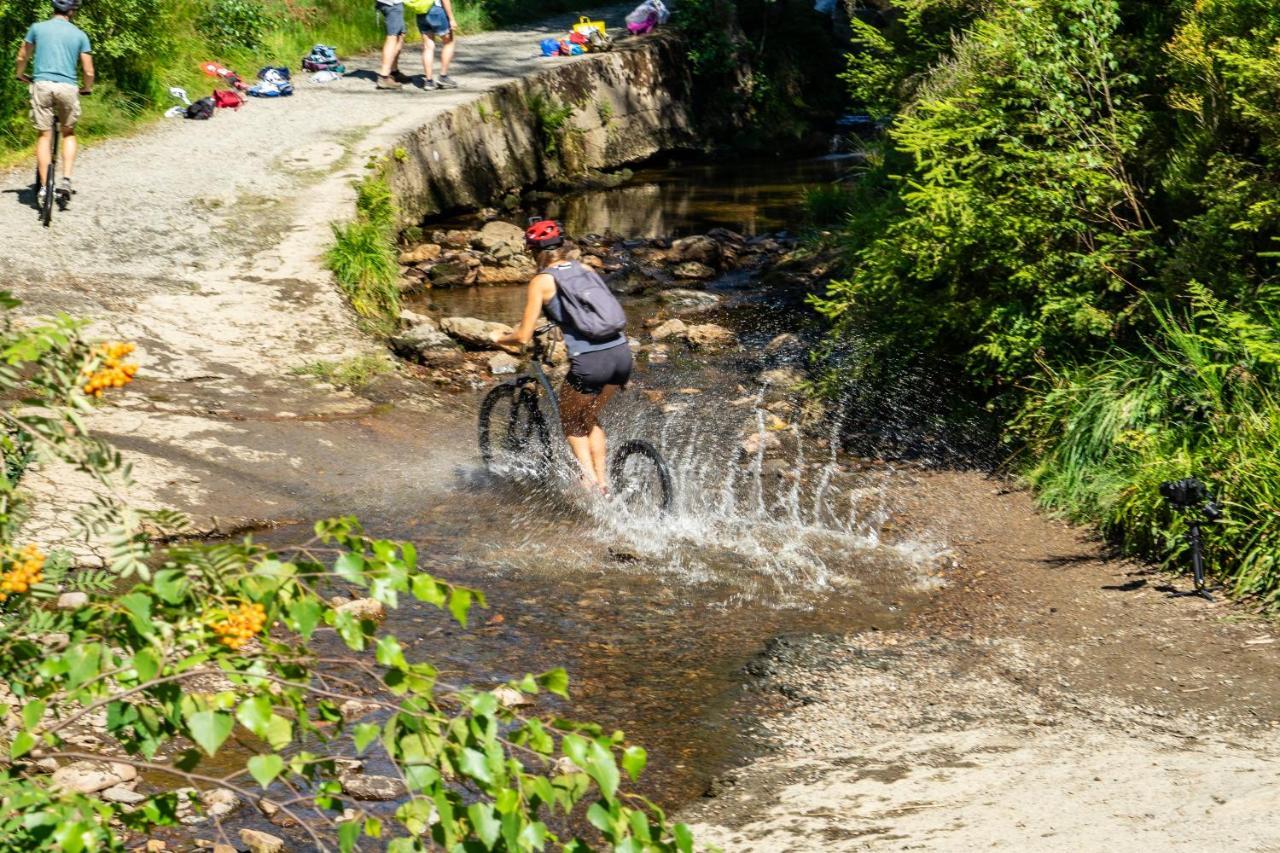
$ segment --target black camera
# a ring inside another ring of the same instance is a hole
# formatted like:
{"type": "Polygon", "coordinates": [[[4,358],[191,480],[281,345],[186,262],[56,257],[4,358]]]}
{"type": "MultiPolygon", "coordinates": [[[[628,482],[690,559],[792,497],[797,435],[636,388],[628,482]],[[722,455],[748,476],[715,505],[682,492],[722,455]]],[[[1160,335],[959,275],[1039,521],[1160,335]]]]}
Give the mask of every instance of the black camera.
{"type": "Polygon", "coordinates": [[[1180,509],[1191,509],[1208,500],[1208,492],[1204,483],[1195,477],[1172,481],[1167,481],[1160,484],[1159,489],[1162,496],[1173,506],[1180,509]]]}
{"type": "Polygon", "coordinates": [[[1221,509],[1211,497],[1205,484],[1197,478],[1192,477],[1173,481],[1167,481],[1160,484],[1159,489],[1160,493],[1176,510],[1186,510],[1201,509],[1206,519],[1213,522],[1221,517],[1221,509]]]}

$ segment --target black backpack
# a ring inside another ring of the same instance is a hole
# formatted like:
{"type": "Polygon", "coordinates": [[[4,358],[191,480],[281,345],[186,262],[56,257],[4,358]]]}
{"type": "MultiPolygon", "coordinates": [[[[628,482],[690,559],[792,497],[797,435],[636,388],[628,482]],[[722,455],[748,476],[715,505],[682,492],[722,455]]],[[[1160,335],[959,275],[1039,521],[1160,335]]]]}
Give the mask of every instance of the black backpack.
{"type": "Polygon", "coordinates": [[[615,339],[626,328],[626,318],[623,308],[604,282],[595,271],[576,261],[555,265],[544,271],[555,279],[561,304],[571,329],[590,342],[605,342],[615,339]]]}
{"type": "Polygon", "coordinates": [[[203,120],[208,120],[213,116],[216,108],[213,97],[205,97],[194,102],[187,107],[186,114],[186,119],[203,120]]]}

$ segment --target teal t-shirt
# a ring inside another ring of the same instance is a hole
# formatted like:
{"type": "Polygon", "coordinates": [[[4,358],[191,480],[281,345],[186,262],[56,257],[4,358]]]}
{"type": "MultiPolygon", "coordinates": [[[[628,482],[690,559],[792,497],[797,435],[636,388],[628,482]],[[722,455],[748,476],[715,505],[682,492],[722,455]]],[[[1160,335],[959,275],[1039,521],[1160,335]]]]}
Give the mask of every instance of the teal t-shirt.
{"type": "Polygon", "coordinates": [[[33,24],[27,31],[24,41],[35,46],[32,78],[37,81],[78,84],[78,67],[81,54],[91,53],[90,41],[85,33],[69,21],[56,18],[33,24]]]}

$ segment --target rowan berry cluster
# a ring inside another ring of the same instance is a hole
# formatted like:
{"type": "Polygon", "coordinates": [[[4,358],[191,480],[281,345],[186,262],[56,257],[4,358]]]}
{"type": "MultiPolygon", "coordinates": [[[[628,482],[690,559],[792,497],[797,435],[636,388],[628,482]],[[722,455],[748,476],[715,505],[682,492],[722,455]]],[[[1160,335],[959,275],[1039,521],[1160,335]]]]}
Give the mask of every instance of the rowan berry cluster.
{"type": "Polygon", "coordinates": [[[121,361],[135,350],[135,344],[126,342],[109,342],[101,345],[94,350],[94,354],[101,360],[102,366],[89,375],[83,389],[85,393],[100,398],[103,391],[112,388],[120,388],[132,381],[138,369],[136,364],[121,361]]]}
{"type": "Polygon", "coordinates": [[[0,576],[0,602],[6,601],[10,594],[26,593],[32,585],[39,583],[43,578],[43,569],[46,558],[35,545],[29,544],[23,548],[12,562],[12,567],[0,576]]]}
{"type": "Polygon", "coordinates": [[[262,605],[255,603],[249,603],[227,613],[225,617],[212,625],[213,632],[219,636],[219,642],[231,649],[238,649],[251,638],[260,633],[266,623],[266,614],[262,605]]]}

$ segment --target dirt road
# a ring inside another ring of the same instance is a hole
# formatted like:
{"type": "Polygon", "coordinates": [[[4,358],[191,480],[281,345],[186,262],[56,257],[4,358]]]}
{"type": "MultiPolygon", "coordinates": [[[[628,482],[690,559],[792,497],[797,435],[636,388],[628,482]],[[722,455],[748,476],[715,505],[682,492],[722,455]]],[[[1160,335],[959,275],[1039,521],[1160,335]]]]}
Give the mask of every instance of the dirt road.
{"type": "Polygon", "coordinates": [[[1263,851],[1280,849],[1280,826],[1273,817],[1280,790],[1280,631],[1230,604],[1166,596],[1168,579],[1126,562],[1105,559],[1098,542],[1034,512],[1029,496],[975,473],[925,473],[906,486],[916,521],[934,519],[959,558],[945,573],[949,587],[908,630],[834,638],[796,638],[773,646],[752,669],[763,674],[757,687],[787,706],[764,726],[767,756],[716,781],[704,802],[689,811],[700,836],[732,850],[808,850],[1263,851]]]}

